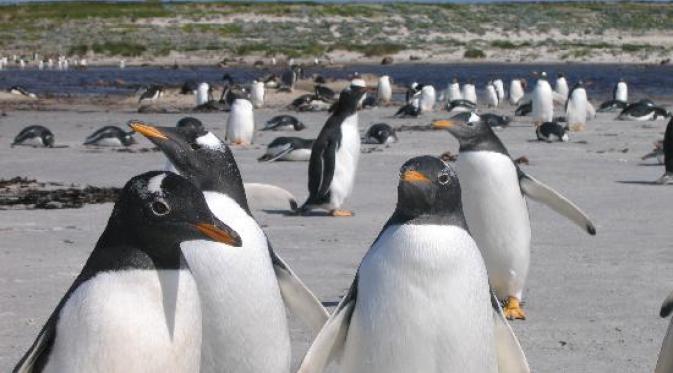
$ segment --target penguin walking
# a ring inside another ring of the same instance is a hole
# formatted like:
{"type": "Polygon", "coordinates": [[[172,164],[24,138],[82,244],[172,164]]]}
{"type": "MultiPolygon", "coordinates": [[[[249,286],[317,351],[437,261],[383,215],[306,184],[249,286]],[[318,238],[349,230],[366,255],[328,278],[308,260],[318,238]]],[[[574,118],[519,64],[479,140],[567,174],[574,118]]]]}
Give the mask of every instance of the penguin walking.
{"type": "Polygon", "coordinates": [[[498,92],[497,94],[496,88],[493,82],[489,82],[486,87],[486,96],[487,100],[486,100],[488,107],[497,107],[499,103],[498,92]]]}
{"type": "Polygon", "coordinates": [[[115,147],[127,147],[136,143],[133,137],[133,131],[127,132],[116,126],[105,126],[95,131],[84,140],[84,145],[102,146],[115,147]]]}
{"type": "Polygon", "coordinates": [[[203,318],[203,347],[201,372],[271,372],[286,373],[290,371],[291,349],[286,307],[308,325],[314,333],[318,332],[329,316],[319,301],[281,258],[274,251],[268,238],[252,215],[238,166],[229,147],[212,133],[186,128],[167,128],[132,122],[131,127],[145,136],[161,149],[179,171],[201,190],[210,209],[216,217],[239,233],[242,245],[238,248],[225,244],[204,244],[197,242],[185,245],[183,250],[197,283],[202,302],[203,318]]]}
{"type": "Polygon", "coordinates": [[[498,100],[499,103],[504,101],[505,99],[505,94],[504,85],[502,80],[498,78],[493,81],[493,85],[496,91],[498,100]]]}
{"type": "Polygon", "coordinates": [[[574,131],[582,131],[585,127],[588,114],[588,103],[587,94],[582,82],[580,79],[573,87],[569,95],[569,97],[566,103],[566,118],[569,128],[574,131]]]}
{"type": "Polygon", "coordinates": [[[525,94],[524,88],[524,80],[516,78],[511,80],[510,84],[509,95],[509,100],[511,105],[518,105],[523,98],[525,94]]]}
{"type": "Polygon", "coordinates": [[[144,101],[144,100],[148,100],[153,102],[157,100],[162,97],[163,97],[164,93],[164,89],[162,86],[156,85],[151,85],[151,86],[147,88],[144,90],[139,98],[138,102],[140,103],[144,101]]]}
{"type": "Polygon", "coordinates": [[[198,85],[196,91],[196,106],[206,105],[209,101],[212,101],[212,91],[210,85],[207,83],[203,82],[198,85]]]}
{"type": "Polygon", "coordinates": [[[525,319],[525,314],[520,304],[530,262],[530,248],[531,236],[530,223],[525,196],[544,203],[558,213],[568,218],[592,235],[596,233],[594,225],[584,213],[570,201],[552,189],[526,174],[513,162],[504,145],[489,126],[481,120],[470,122],[455,120],[441,120],[433,123],[434,127],[447,129],[459,142],[460,146],[457,164],[457,171],[463,187],[462,200],[466,218],[470,231],[482,252],[488,271],[490,285],[496,293],[498,299],[504,302],[507,318],[525,319]]]}
{"type": "Polygon", "coordinates": [[[278,137],[271,142],[267,147],[265,154],[258,158],[258,161],[272,162],[277,160],[290,161],[309,161],[311,155],[311,151],[314,141],[313,139],[305,139],[297,137],[278,137]]]}
{"type": "Polygon", "coordinates": [[[463,100],[466,100],[472,103],[476,106],[477,104],[477,100],[476,89],[473,81],[471,81],[463,85],[461,94],[463,98],[463,100]]]}
{"type": "Polygon", "coordinates": [[[256,108],[260,108],[264,105],[265,95],[265,87],[263,82],[255,80],[252,84],[250,90],[250,99],[255,109],[256,108]]]}
{"type": "Polygon", "coordinates": [[[309,196],[298,212],[304,213],[317,208],[328,210],[331,216],[353,216],[352,212],[340,209],[344,201],[351,194],[360,153],[360,137],[358,129],[358,116],[357,111],[366,94],[366,87],[359,85],[352,85],[342,91],[337,102],[333,108],[332,114],[328,119],[318,136],[313,146],[309,166],[309,178],[308,182],[309,196]]]}
{"type": "Polygon", "coordinates": [[[53,148],[55,139],[53,133],[46,127],[39,125],[33,125],[25,128],[19,132],[12,142],[11,147],[18,145],[27,145],[35,147],[46,147],[53,148]]]}
{"type": "Polygon", "coordinates": [[[124,187],[103,233],[79,275],[56,307],[30,348],[14,368],[14,372],[93,372],[102,370],[114,372],[196,372],[200,369],[202,332],[201,305],[195,281],[182,253],[187,245],[207,245],[210,240],[226,244],[230,250],[242,250],[239,234],[213,216],[199,190],[187,180],[173,173],[153,171],[132,178],[124,187]]]}
{"type": "Polygon", "coordinates": [[[538,79],[532,95],[532,115],[535,126],[543,123],[552,121],[554,112],[552,90],[547,79],[547,74],[542,71],[538,79]]]}
{"type": "Polygon", "coordinates": [[[299,373],[322,373],[330,361],[339,358],[341,372],[399,373],[405,372],[529,372],[528,365],[517,339],[489,290],[486,268],[478,248],[468,230],[461,204],[461,187],[453,169],[436,157],[422,156],[407,161],[400,170],[397,205],[394,212],[362,260],[350,289],[308,350],[299,369],[299,373]]]}
{"type": "Polygon", "coordinates": [[[657,183],[662,184],[673,184],[673,119],[671,119],[667,125],[664,137],[663,144],[663,154],[665,169],[665,173],[657,181],[657,183]]]}
{"type": "Polygon", "coordinates": [[[453,78],[447,89],[447,102],[451,102],[457,100],[462,100],[463,98],[461,91],[460,85],[457,79],[458,78],[453,78]]]}
{"type": "Polygon", "coordinates": [[[253,104],[248,99],[242,98],[236,98],[231,105],[231,110],[227,119],[226,132],[226,139],[230,144],[239,145],[249,145],[253,143],[254,128],[253,104]]]}
{"type": "Polygon", "coordinates": [[[555,101],[564,106],[569,97],[569,92],[570,92],[568,84],[566,79],[563,73],[558,73],[553,92],[554,97],[554,101],[555,101]]]}
{"type": "Polygon", "coordinates": [[[388,105],[392,98],[392,89],[391,84],[390,77],[386,75],[380,77],[378,81],[377,92],[377,100],[380,105],[388,105]]]}
{"type": "Polygon", "coordinates": [[[306,128],[305,124],[304,124],[295,117],[290,115],[279,115],[272,118],[266,122],[264,127],[260,130],[265,131],[270,130],[274,131],[292,129],[296,131],[300,131],[306,128]]]}
{"type": "Polygon", "coordinates": [[[376,144],[387,145],[398,141],[395,129],[386,123],[377,123],[370,126],[366,131],[364,137],[364,142],[368,144],[376,144]]]}

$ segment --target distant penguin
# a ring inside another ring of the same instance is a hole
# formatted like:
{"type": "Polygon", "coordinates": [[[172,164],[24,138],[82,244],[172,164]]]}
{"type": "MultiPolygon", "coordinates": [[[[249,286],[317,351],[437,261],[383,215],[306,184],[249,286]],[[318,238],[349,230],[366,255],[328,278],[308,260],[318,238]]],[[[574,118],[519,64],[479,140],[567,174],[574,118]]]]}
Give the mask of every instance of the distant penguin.
{"type": "Polygon", "coordinates": [[[20,86],[16,86],[16,85],[11,87],[7,90],[9,94],[19,95],[35,99],[37,98],[37,94],[30,92],[22,87],[20,86]]]}
{"type": "Polygon", "coordinates": [[[411,100],[411,102],[404,105],[392,116],[402,118],[413,117],[417,117],[421,114],[420,101],[420,97],[416,97],[411,100]]]}
{"type": "Polygon", "coordinates": [[[465,83],[462,88],[462,94],[463,100],[466,100],[476,105],[477,104],[477,100],[476,89],[473,81],[470,82],[466,83],[465,83]]]}
{"type": "Polygon", "coordinates": [[[500,306],[489,290],[487,270],[477,245],[470,234],[461,203],[461,186],[454,170],[437,157],[421,156],[409,160],[400,169],[395,210],[362,260],[350,288],[308,350],[299,369],[298,373],[316,373],[325,371],[331,361],[338,360],[341,372],[394,373],[423,372],[457,372],[486,373],[509,372],[526,373],[530,371],[520,344],[503,315],[500,306]]]}
{"type": "Polygon", "coordinates": [[[105,126],[95,131],[84,140],[84,145],[105,146],[114,147],[127,147],[136,143],[133,137],[134,132],[127,132],[116,126],[105,126]]]}
{"type": "Polygon", "coordinates": [[[336,101],[337,95],[332,89],[321,84],[317,84],[314,88],[314,95],[317,100],[319,100],[330,103],[336,101]]]}
{"type": "Polygon", "coordinates": [[[390,79],[390,77],[386,75],[380,77],[378,81],[377,92],[377,99],[380,104],[385,105],[389,104],[392,98],[392,89],[390,79]]]}
{"type": "Polygon", "coordinates": [[[565,105],[567,100],[569,99],[569,87],[566,79],[563,73],[558,73],[554,88],[554,92],[556,99],[560,104],[565,105]]]}
{"type": "Polygon", "coordinates": [[[569,128],[574,131],[580,131],[584,129],[586,123],[588,106],[587,94],[582,82],[580,79],[574,86],[569,95],[569,97],[566,103],[566,118],[569,128]]]}
{"type": "Polygon", "coordinates": [[[489,82],[486,87],[485,91],[486,95],[486,102],[488,107],[497,107],[499,103],[499,100],[497,91],[493,82],[489,82]]]}
{"type": "Polygon", "coordinates": [[[264,105],[265,95],[265,87],[263,82],[255,80],[251,86],[250,95],[250,99],[252,103],[255,108],[260,108],[264,105]]]}
{"type": "Polygon", "coordinates": [[[358,108],[365,97],[366,87],[352,85],[341,92],[338,103],[334,107],[331,115],[323,127],[313,146],[308,170],[309,178],[308,182],[309,196],[298,212],[304,213],[317,208],[328,210],[331,216],[352,216],[352,212],[340,209],[344,201],[351,194],[360,153],[360,137],[358,127],[358,108]]]}
{"type": "Polygon", "coordinates": [[[126,61],[127,60],[123,59],[121,60],[120,60],[119,64],[119,68],[121,69],[125,69],[126,65],[126,61]]]}
{"type": "Polygon", "coordinates": [[[498,78],[493,81],[493,84],[497,94],[498,100],[499,103],[504,101],[505,99],[505,94],[504,85],[502,80],[498,78]]]}
{"type": "Polygon", "coordinates": [[[408,87],[405,94],[405,102],[407,103],[411,103],[411,101],[420,96],[420,91],[422,87],[416,82],[412,82],[408,87]]]}
{"type": "Polygon", "coordinates": [[[523,85],[521,79],[516,78],[511,80],[509,92],[509,100],[511,105],[518,105],[521,100],[525,94],[523,85]]]}
{"type": "Polygon", "coordinates": [[[254,126],[253,106],[251,102],[246,99],[240,98],[235,100],[231,106],[231,110],[227,119],[226,134],[226,139],[230,144],[239,145],[248,145],[252,144],[253,140],[255,125],[254,126]]]}
{"type": "Polygon", "coordinates": [[[447,102],[451,102],[457,100],[462,100],[463,98],[461,91],[460,85],[457,79],[458,78],[453,78],[447,89],[447,102]]]}
{"type": "Polygon", "coordinates": [[[544,141],[550,143],[556,141],[565,142],[569,141],[569,137],[565,127],[557,122],[545,122],[536,127],[536,136],[539,141],[544,141]]]}
{"type": "Polygon", "coordinates": [[[525,319],[525,314],[520,304],[530,263],[531,226],[525,196],[544,203],[558,213],[568,218],[593,236],[596,232],[594,225],[582,211],[560,194],[522,171],[513,161],[505,147],[491,127],[482,121],[470,122],[450,119],[435,121],[432,127],[445,128],[458,140],[460,147],[456,165],[463,192],[462,200],[466,219],[471,233],[482,253],[488,270],[489,282],[498,299],[505,303],[505,313],[508,318],[525,319]]]}
{"type": "Polygon", "coordinates": [[[434,106],[436,101],[436,91],[432,85],[424,85],[421,90],[420,101],[420,106],[421,112],[431,112],[434,110],[434,106]]]}
{"type": "Polygon", "coordinates": [[[529,115],[532,111],[532,101],[528,101],[519,105],[515,110],[515,116],[525,116],[529,115]]]}
{"type": "Polygon", "coordinates": [[[508,116],[503,116],[495,114],[489,113],[479,114],[479,118],[491,127],[495,129],[502,129],[508,126],[511,122],[512,118],[508,116]]]}
{"type": "Polygon", "coordinates": [[[533,119],[534,124],[538,125],[544,122],[548,122],[552,121],[554,112],[552,90],[547,79],[547,74],[542,71],[538,79],[532,95],[532,111],[531,115],[533,119]]]}
{"type": "Polygon", "coordinates": [[[102,370],[113,372],[197,372],[200,368],[202,332],[201,304],[195,280],[183,255],[184,246],[188,241],[192,244],[215,242],[227,243],[232,250],[241,249],[241,240],[239,234],[213,216],[201,192],[191,182],[173,173],[153,171],[132,178],[124,187],[115,205],[106,227],[80,273],[56,307],[30,348],[14,368],[14,372],[94,372],[102,370]]]}
{"type": "Polygon", "coordinates": [[[294,65],[290,65],[286,71],[281,75],[282,88],[291,92],[294,90],[296,82],[300,79],[302,71],[301,67],[294,65]]]}
{"type": "Polygon", "coordinates": [[[364,142],[368,144],[378,144],[387,145],[398,141],[398,139],[395,130],[389,125],[385,123],[377,123],[370,126],[366,131],[364,137],[364,142]]]}
{"type": "Polygon", "coordinates": [[[281,130],[291,130],[300,131],[306,128],[304,124],[295,117],[290,115],[279,115],[274,117],[267,121],[265,125],[261,130],[264,131],[270,130],[274,131],[281,130]]]}
{"type": "Polygon", "coordinates": [[[627,84],[624,79],[620,79],[618,83],[615,86],[613,92],[613,98],[614,100],[626,103],[628,102],[628,89],[627,84]]]}
{"type": "Polygon", "coordinates": [[[663,150],[665,170],[664,174],[658,179],[657,183],[662,184],[673,184],[673,117],[667,125],[664,137],[663,144],[663,150]]]}
{"type": "Polygon", "coordinates": [[[656,120],[660,118],[664,119],[672,116],[671,113],[665,109],[655,105],[651,100],[643,99],[635,103],[628,104],[620,113],[617,118],[619,120],[647,121],[652,120],[656,120]]]}
{"type": "Polygon", "coordinates": [[[33,125],[25,128],[15,137],[11,145],[13,147],[17,145],[27,145],[35,147],[54,147],[54,143],[55,139],[53,133],[47,128],[40,125],[33,125]]]}
{"type": "Polygon", "coordinates": [[[297,137],[278,137],[271,142],[267,147],[265,154],[257,159],[260,161],[272,162],[277,160],[288,161],[309,161],[314,140],[310,139],[305,139],[297,137]]]}
{"type": "Polygon", "coordinates": [[[446,106],[446,110],[451,113],[464,112],[471,112],[476,111],[476,104],[469,100],[459,99],[460,100],[455,100],[448,102],[446,106]]]}
{"type": "Polygon", "coordinates": [[[144,90],[144,91],[141,95],[138,101],[139,103],[145,100],[154,101],[158,100],[160,98],[164,95],[164,89],[162,86],[158,85],[151,85],[151,86],[144,90]]]}
{"type": "Polygon", "coordinates": [[[208,103],[212,98],[210,93],[211,93],[210,85],[207,83],[203,82],[199,84],[198,84],[196,92],[196,106],[200,106],[208,103]]]}

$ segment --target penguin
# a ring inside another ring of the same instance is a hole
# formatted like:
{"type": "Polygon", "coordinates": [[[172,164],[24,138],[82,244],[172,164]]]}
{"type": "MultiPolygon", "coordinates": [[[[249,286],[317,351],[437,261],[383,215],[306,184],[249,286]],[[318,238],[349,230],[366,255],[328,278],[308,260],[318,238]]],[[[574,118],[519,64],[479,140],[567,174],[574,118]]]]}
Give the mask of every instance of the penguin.
{"type": "MultiPolygon", "coordinates": [[[[125,69],[126,65],[126,61],[127,60],[124,59],[120,60],[119,65],[119,69],[125,69]]],[[[50,61],[51,63],[51,58],[50,61]]],[[[50,67],[51,69],[51,66],[50,67]]]]}
{"type": "Polygon", "coordinates": [[[570,96],[569,93],[569,87],[566,79],[563,73],[558,73],[554,88],[554,100],[562,105],[565,105],[570,96]]]}
{"type": "Polygon", "coordinates": [[[243,250],[240,235],[212,215],[201,192],[185,178],[169,172],[152,171],[135,177],[126,183],[114,208],[106,227],[82,270],[50,316],[33,344],[14,368],[14,372],[94,372],[103,369],[108,371],[149,372],[169,371],[174,372],[199,372],[202,334],[201,304],[195,280],[183,255],[186,245],[207,245],[214,241],[226,245],[229,250],[243,250]]]}
{"type": "Polygon", "coordinates": [[[290,161],[307,161],[310,159],[311,151],[314,141],[313,139],[305,139],[297,137],[278,137],[271,142],[267,147],[265,154],[258,158],[259,162],[265,161],[268,162],[272,162],[277,160],[290,161]]]}
{"type": "Polygon", "coordinates": [[[227,119],[226,134],[226,139],[230,144],[239,145],[248,145],[252,144],[253,140],[255,125],[254,127],[253,105],[248,99],[242,98],[237,98],[231,106],[231,110],[227,119]]]}
{"type": "Polygon", "coordinates": [[[290,64],[289,68],[281,76],[281,83],[282,81],[281,89],[291,92],[293,91],[296,83],[301,77],[302,73],[302,68],[299,66],[290,64]]]}
{"type": "Polygon", "coordinates": [[[489,107],[497,107],[499,103],[498,94],[494,85],[493,82],[489,82],[486,87],[486,96],[487,100],[486,100],[488,108],[489,107]]]}
{"type": "Polygon", "coordinates": [[[627,103],[628,101],[628,88],[626,83],[624,79],[620,79],[613,89],[613,100],[622,102],[627,103]]]}
{"type": "Polygon", "coordinates": [[[449,112],[472,112],[476,110],[476,104],[468,100],[460,99],[451,101],[447,104],[446,109],[449,112]]]}
{"type": "Polygon", "coordinates": [[[46,147],[53,148],[55,139],[53,133],[46,127],[39,125],[33,125],[25,128],[15,137],[11,145],[11,147],[18,145],[27,145],[35,147],[46,147]]]}
{"type": "Polygon", "coordinates": [[[198,85],[196,91],[196,106],[206,105],[209,101],[212,101],[211,88],[209,84],[204,82],[203,82],[199,84],[198,85]]]}
{"type": "Polygon", "coordinates": [[[525,116],[529,115],[532,111],[532,101],[526,101],[528,102],[523,103],[516,108],[515,111],[515,116],[525,116]]]}
{"type": "Polygon", "coordinates": [[[250,98],[254,108],[260,108],[264,105],[265,95],[265,88],[264,83],[256,80],[255,79],[252,83],[250,90],[250,98]]]}
{"type": "Polygon", "coordinates": [[[379,77],[377,89],[377,97],[378,103],[384,105],[388,105],[392,98],[392,90],[390,77],[386,75],[379,77]]]}
{"type": "Polygon", "coordinates": [[[260,130],[265,131],[270,130],[274,131],[291,129],[296,131],[300,131],[306,128],[306,126],[294,116],[286,115],[279,115],[272,118],[265,123],[265,126],[260,130]]]}
{"type": "Polygon", "coordinates": [[[127,147],[137,143],[133,137],[134,132],[127,132],[116,126],[105,126],[95,131],[85,139],[83,144],[86,145],[120,147],[122,146],[127,147]]]}
{"type": "Polygon", "coordinates": [[[242,245],[238,250],[222,244],[188,245],[182,249],[196,279],[202,303],[204,333],[201,372],[290,372],[291,349],[286,307],[308,325],[315,335],[329,316],[321,303],[296,275],[284,260],[275,253],[268,238],[252,215],[239,169],[229,147],[214,134],[186,128],[155,127],[146,123],[130,122],[130,126],[156,144],[171,161],[177,170],[201,190],[210,209],[216,217],[239,233],[242,245]]]}
{"type": "Polygon", "coordinates": [[[436,91],[432,85],[423,85],[421,89],[420,98],[420,108],[421,112],[431,112],[434,110],[434,106],[436,101],[436,91]]]}
{"type": "Polygon", "coordinates": [[[27,90],[20,86],[11,86],[7,91],[8,93],[16,95],[19,95],[35,99],[38,97],[35,93],[27,91],[27,90]]]}
{"type": "Polygon", "coordinates": [[[654,149],[649,153],[642,157],[641,156],[641,160],[646,160],[652,158],[656,158],[656,159],[658,163],[664,165],[664,161],[663,140],[661,140],[654,143],[654,149]]]}
{"type": "Polygon", "coordinates": [[[398,141],[398,136],[397,138],[396,131],[391,126],[385,123],[377,123],[370,126],[366,131],[364,137],[364,142],[368,144],[376,144],[387,145],[398,141]]]}
{"type": "Polygon", "coordinates": [[[616,119],[619,120],[628,120],[641,121],[656,120],[660,118],[666,118],[671,117],[671,113],[664,108],[656,106],[651,100],[644,99],[634,103],[627,105],[620,113],[616,119]]]}
{"type": "Polygon", "coordinates": [[[417,82],[412,82],[407,89],[405,95],[405,101],[406,103],[410,103],[416,98],[419,96],[422,88],[417,82]]]}
{"type": "Polygon", "coordinates": [[[525,93],[524,89],[524,85],[522,79],[515,78],[511,80],[510,84],[509,95],[509,100],[511,105],[518,105],[523,98],[525,93]]]}
{"type": "Polygon", "coordinates": [[[493,85],[496,91],[499,104],[505,100],[505,96],[504,85],[502,80],[498,78],[493,81],[493,85]]]}
{"type": "Polygon", "coordinates": [[[475,86],[473,81],[470,82],[465,84],[464,84],[462,88],[462,95],[463,99],[472,103],[476,106],[477,104],[477,98],[475,86]]]}
{"type": "Polygon", "coordinates": [[[610,100],[602,103],[599,107],[598,112],[608,112],[621,111],[627,107],[628,103],[626,102],[619,101],[615,100],[610,100]]]}
{"type": "Polygon", "coordinates": [[[183,95],[194,94],[197,90],[199,86],[199,83],[195,80],[189,79],[191,80],[186,80],[181,87],[179,93],[183,95]]]}
{"type": "Polygon", "coordinates": [[[139,98],[138,103],[142,102],[144,100],[155,101],[162,97],[164,94],[164,89],[162,86],[156,85],[151,85],[151,86],[144,90],[144,91],[139,98]]]}
{"type": "Polygon", "coordinates": [[[532,95],[532,116],[534,124],[538,125],[544,122],[549,122],[553,120],[553,116],[554,112],[552,90],[547,79],[547,74],[542,71],[538,79],[532,95]]]}
{"type": "Polygon", "coordinates": [[[466,219],[471,232],[484,257],[489,276],[489,282],[499,300],[504,302],[506,316],[510,318],[525,319],[525,314],[520,304],[530,262],[530,251],[531,233],[529,216],[525,197],[544,203],[558,213],[568,218],[590,234],[595,236],[596,230],[594,224],[578,207],[557,192],[523,172],[513,161],[505,147],[489,125],[481,121],[469,122],[457,120],[441,120],[433,123],[433,127],[446,129],[459,141],[460,147],[456,166],[463,190],[462,200],[466,219]]]}
{"type": "Polygon", "coordinates": [[[580,131],[584,129],[588,114],[588,102],[586,90],[584,89],[583,82],[580,80],[575,84],[570,92],[568,100],[566,102],[566,117],[569,128],[574,131],[580,131]]]}
{"type": "Polygon", "coordinates": [[[319,84],[314,87],[314,96],[316,100],[319,100],[330,103],[335,101],[336,99],[336,93],[331,89],[321,84],[319,84]]]}
{"type": "Polygon", "coordinates": [[[658,184],[673,184],[673,117],[667,125],[664,137],[663,144],[663,153],[664,157],[665,173],[657,181],[658,184]]]}
{"type": "Polygon", "coordinates": [[[301,214],[317,208],[328,210],[331,216],[352,216],[353,212],[339,209],[352,190],[360,152],[360,137],[358,129],[358,115],[357,111],[366,94],[366,87],[352,85],[342,91],[336,104],[333,108],[332,114],[324,125],[313,146],[308,171],[308,183],[309,195],[306,201],[297,212],[301,214]]]}
{"type": "Polygon", "coordinates": [[[490,113],[479,114],[479,118],[491,127],[495,129],[502,129],[508,127],[512,119],[508,116],[500,115],[490,113]]]}
{"type": "Polygon", "coordinates": [[[449,371],[456,372],[530,372],[525,356],[517,339],[489,289],[487,271],[478,247],[470,235],[461,206],[461,189],[458,178],[452,168],[436,157],[423,156],[409,159],[400,169],[396,208],[361,261],[351,287],[306,353],[298,373],[322,373],[330,362],[339,359],[341,372],[397,373],[449,371]]]}
{"type": "Polygon", "coordinates": [[[457,100],[462,100],[463,98],[461,91],[460,85],[457,79],[458,78],[453,78],[447,89],[447,102],[451,102],[457,100]]]}
{"type": "Polygon", "coordinates": [[[421,114],[420,103],[418,98],[414,99],[416,100],[412,100],[412,102],[404,105],[392,116],[394,117],[400,118],[413,117],[417,117],[421,114]]]}
{"type": "Polygon", "coordinates": [[[544,141],[550,143],[554,141],[567,142],[569,141],[569,137],[567,132],[566,127],[556,122],[545,122],[536,127],[536,136],[539,141],[544,141]]]}
{"type": "MultiPolygon", "coordinates": [[[[670,321],[666,334],[662,342],[662,345],[659,354],[656,367],[654,373],[669,373],[673,371],[673,321],[670,321]]],[[[662,304],[660,311],[660,317],[665,318],[669,316],[673,310],[673,293],[670,293],[662,304]]]]}

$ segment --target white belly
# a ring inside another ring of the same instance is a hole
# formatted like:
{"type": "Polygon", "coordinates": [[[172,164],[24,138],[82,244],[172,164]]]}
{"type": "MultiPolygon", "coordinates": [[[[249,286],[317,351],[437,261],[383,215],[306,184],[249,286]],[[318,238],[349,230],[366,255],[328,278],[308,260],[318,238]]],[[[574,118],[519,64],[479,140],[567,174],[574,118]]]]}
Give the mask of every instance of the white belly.
{"type": "Polygon", "coordinates": [[[524,92],[522,87],[519,81],[512,82],[512,83],[510,87],[510,103],[513,105],[517,104],[523,97],[524,96],[524,92]]]}
{"type": "Polygon", "coordinates": [[[450,102],[454,100],[457,100],[462,99],[462,95],[460,91],[460,88],[458,83],[453,83],[449,86],[448,91],[448,101],[450,102]]]}
{"type": "Polygon", "coordinates": [[[533,93],[532,102],[532,117],[535,123],[549,122],[553,120],[553,97],[551,88],[546,80],[538,83],[533,93]]]}
{"type": "Polygon", "coordinates": [[[334,176],[330,185],[330,200],[328,208],[330,210],[340,208],[344,201],[351,193],[357,168],[360,152],[360,136],[358,130],[358,115],[355,114],[345,119],[341,126],[342,139],[340,148],[336,151],[334,176]]]}
{"type": "Polygon", "coordinates": [[[283,160],[290,161],[307,161],[310,159],[311,153],[311,149],[297,149],[299,150],[294,150],[282,157],[283,160]]]}
{"type": "Polygon", "coordinates": [[[384,81],[386,82],[380,82],[378,86],[377,92],[377,96],[378,100],[385,103],[389,102],[392,96],[392,91],[389,81],[384,81]]]}
{"type": "Polygon", "coordinates": [[[356,306],[350,322],[341,368],[342,372],[380,373],[411,372],[497,372],[492,314],[485,267],[477,247],[467,232],[454,226],[416,225],[389,227],[361,262],[356,306]]]}
{"type": "Polygon", "coordinates": [[[530,248],[531,232],[527,206],[520,190],[516,170],[510,158],[499,153],[484,151],[460,152],[457,162],[457,170],[462,189],[462,199],[465,216],[471,233],[482,253],[488,270],[490,283],[500,300],[508,296],[516,296],[520,300],[530,261],[530,248]]]}
{"type": "Polygon", "coordinates": [[[100,273],[80,286],[71,296],[61,311],[56,330],[56,339],[44,372],[50,372],[186,372],[195,372],[199,370],[201,346],[201,311],[194,277],[186,270],[130,270],[126,271],[100,273]]]}
{"type": "Polygon", "coordinates": [[[223,244],[199,241],[183,244],[183,251],[197,282],[203,309],[203,341],[202,372],[229,372],[254,373],[258,372],[289,373],[291,353],[289,333],[284,305],[269,255],[266,236],[255,221],[227,196],[212,192],[204,192],[210,210],[216,217],[239,233],[243,243],[243,247],[233,247],[223,244]]]}
{"type": "Polygon", "coordinates": [[[586,123],[587,115],[587,100],[586,93],[583,89],[580,93],[577,88],[568,102],[568,106],[566,114],[567,118],[567,122],[569,125],[584,124],[586,123]]]}
{"type": "Polygon", "coordinates": [[[230,143],[237,144],[245,144],[247,145],[252,143],[254,131],[254,121],[252,105],[249,101],[242,99],[236,99],[232,105],[227,121],[226,134],[226,138],[230,143]]]}
{"type": "Polygon", "coordinates": [[[427,86],[422,89],[421,95],[420,102],[421,111],[425,112],[429,112],[433,111],[434,105],[436,100],[436,96],[435,89],[431,86],[427,86]]]}
{"type": "Polygon", "coordinates": [[[255,108],[259,108],[263,106],[264,102],[264,97],[265,93],[264,89],[264,85],[262,82],[258,82],[253,85],[251,95],[251,100],[255,108]]]}
{"type": "Polygon", "coordinates": [[[95,145],[100,146],[118,147],[122,146],[122,144],[118,137],[105,137],[95,143],[95,145]]]}

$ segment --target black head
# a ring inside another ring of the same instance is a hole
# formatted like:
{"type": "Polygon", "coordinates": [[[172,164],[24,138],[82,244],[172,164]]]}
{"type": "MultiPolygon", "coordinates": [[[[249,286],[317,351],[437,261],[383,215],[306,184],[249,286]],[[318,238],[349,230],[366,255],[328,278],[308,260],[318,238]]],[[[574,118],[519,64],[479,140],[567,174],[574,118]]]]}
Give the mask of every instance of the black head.
{"type": "Polygon", "coordinates": [[[338,115],[348,116],[354,114],[361,105],[364,100],[366,92],[366,87],[355,85],[351,85],[351,86],[341,91],[338,102],[331,108],[331,112],[338,115]]]}
{"type": "Polygon", "coordinates": [[[131,246],[146,252],[158,267],[165,266],[173,266],[179,262],[180,254],[179,246],[181,242],[193,240],[206,240],[224,243],[239,248],[242,244],[239,234],[212,215],[201,192],[188,180],[172,172],[151,171],[133,178],[126,183],[114,208],[105,231],[97,246],[131,246]]]}
{"type": "Polygon", "coordinates": [[[54,145],[55,139],[53,133],[49,132],[51,131],[47,131],[42,135],[42,139],[46,147],[53,147],[54,145]]]}
{"type": "Polygon", "coordinates": [[[401,167],[398,188],[398,200],[396,210],[396,214],[419,222],[451,224],[465,226],[461,200],[461,190],[458,178],[453,168],[436,157],[430,156],[419,156],[409,160],[401,167]]]}
{"type": "Polygon", "coordinates": [[[131,132],[125,132],[122,137],[120,141],[125,146],[129,146],[135,144],[136,144],[136,142],[133,136],[133,134],[136,132],[132,131],[129,131],[131,132]]]}
{"type": "Polygon", "coordinates": [[[130,121],[129,126],[146,137],[161,149],[167,157],[180,173],[191,181],[203,191],[215,191],[223,193],[233,199],[245,210],[249,212],[249,210],[240,172],[230,149],[223,141],[210,132],[190,127],[175,128],[169,127],[157,127],[137,121],[130,121]]]}
{"type": "Polygon", "coordinates": [[[437,120],[432,123],[432,127],[438,129],[445,129],[455,137],[459,141],[460,147],[460,152],[467,151],[493,151],[507,155],[508,152],[491,127],[488,123],[472,113],[462,113],[447,120],[437,120]]]}
{"type": "Polygon", "coordinates": [[[579,80],[574,86],[573,88],[575,89],[576,88],[583,88],[584,86],[584,84],[582,80],[579,80]]]}
{"type": "Polygon", "coordinates": [[[563,78],[565,77],[563,73],[558,73],[557,76],[558,79],[563,78]]]}
{"type": "Polygon", "coordinates": [[[180,128],[185,127],[193,128],[195,130],[199,131],[203,131],[204,129],[203,123],[198,119],[193,117],[184,117],[177,122],[176,127],[180,128]]]}

